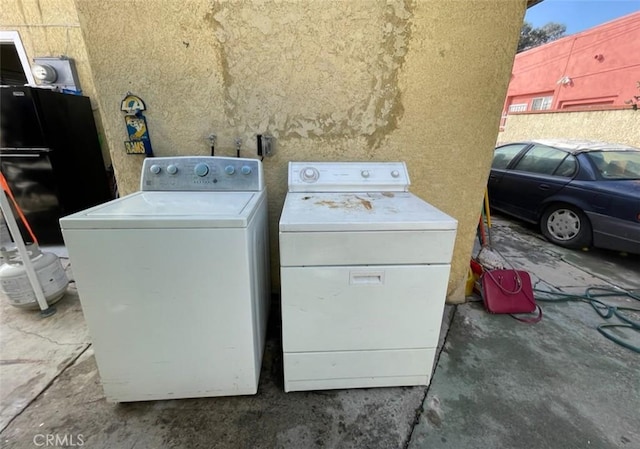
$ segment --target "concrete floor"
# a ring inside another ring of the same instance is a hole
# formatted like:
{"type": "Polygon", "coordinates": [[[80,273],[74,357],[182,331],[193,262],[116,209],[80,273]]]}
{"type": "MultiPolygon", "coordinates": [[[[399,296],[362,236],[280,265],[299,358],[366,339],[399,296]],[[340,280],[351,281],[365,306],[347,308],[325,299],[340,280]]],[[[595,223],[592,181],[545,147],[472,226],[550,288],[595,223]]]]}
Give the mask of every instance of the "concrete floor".
{"type": "MultiPolygon", "coordinates": [[[[77,294],[71,286],[53,318],[40,319],[38,314],[13,308],[1,297],[0,444],[4,449],[44,447],[48,437],[58,447],[123,448],[381,448],[640,448],[640,355],[604,339],[594,328],[604,321],[585,303],[542,304],[545,318],[535,326],[520,323],[507,316],[488,315],[477,301],[446,309],[441,335],[441,350],[430,387],[381,388],[289,393],[283,393],[277,306],[273,313],[258,395],[254,396],[112,404],[105,402],[77,294]]],[[[605,251],[573,252],[550,245],[529,227],[497,218],[493,230],[494,245],[517,267],[528,270],[537,288],[577,292],[589,286],[616,286],[640,292],[640,256],[623,256],[605,251]]]]}

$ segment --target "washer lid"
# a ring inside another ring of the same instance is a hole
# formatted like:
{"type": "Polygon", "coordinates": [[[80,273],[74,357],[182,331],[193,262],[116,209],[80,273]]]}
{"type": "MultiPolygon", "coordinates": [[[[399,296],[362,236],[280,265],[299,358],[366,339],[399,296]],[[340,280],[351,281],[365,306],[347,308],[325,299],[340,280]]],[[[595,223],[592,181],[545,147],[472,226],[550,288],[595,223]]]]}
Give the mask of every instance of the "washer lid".
{"type": "Polygon", "coordinates": [[[358,231],[415,230],[456,230],[458,221],[409,192],[332,193],[307,193],[291,192],[287,194],[279,225],[280,232],[358,231]]]}
{"type": "Polygon", "coordinates": [[[152,192],[138,192],[59,219],[62,229],[129,228],[213,228],[246,227],[265,192],[152,192]]]}

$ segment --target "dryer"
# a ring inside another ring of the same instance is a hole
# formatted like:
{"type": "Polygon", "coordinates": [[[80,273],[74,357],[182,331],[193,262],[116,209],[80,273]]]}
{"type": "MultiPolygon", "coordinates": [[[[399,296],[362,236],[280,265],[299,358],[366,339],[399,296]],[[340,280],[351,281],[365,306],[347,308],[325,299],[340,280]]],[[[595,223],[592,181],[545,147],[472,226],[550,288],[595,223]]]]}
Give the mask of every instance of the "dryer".
{"type": "Polygon", "coordinates": [[[261,162],[253,159],[213,157],[148,158],[143,163],[140,192],[59,219],[68,251],[84,315],[88,326],[106,399],[115,402],[249,394],[256,394],[264,346],[270,296],[267,215],[267,201],[261,162]]]}
{"type": "Polygon", "coordinates": [[[405,163],[351,162],[347,163],[291,162],[289,166],[288,191],[279,224],[282,314],[282,330],[285,391],[367,387],[425,385],[429,382],[439,335],[457,226],[456,220],[409,192],[409,177],[405,163]]]}

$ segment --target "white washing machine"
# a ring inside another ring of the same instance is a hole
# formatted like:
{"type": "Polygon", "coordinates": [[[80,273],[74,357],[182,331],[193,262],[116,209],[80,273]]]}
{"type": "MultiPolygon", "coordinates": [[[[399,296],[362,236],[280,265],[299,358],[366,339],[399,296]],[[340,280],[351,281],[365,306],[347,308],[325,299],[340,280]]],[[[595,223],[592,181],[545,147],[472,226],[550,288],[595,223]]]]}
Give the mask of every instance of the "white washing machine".
{"type": "Polygon", "coordinates": [[[409,192],[409,179],[405,163],[337,163],[291,162],[289,166],[289,187],[279,225],[281,271],[282,327],[285,391],[367,387],[425,385],[429,382],[439,335],[457,226],[457,221],[409,192]]]}
{"type": "Polygon", "coordinates": [[[253,159],[213,157],[146,158],[142,167],[141,191],[63,218],[60,222],[93,346],[106,400],[117,402],[247,394],[256,394],[262,359],[270,298],[268,241],[267,202],[261,162],[253,159]]]}

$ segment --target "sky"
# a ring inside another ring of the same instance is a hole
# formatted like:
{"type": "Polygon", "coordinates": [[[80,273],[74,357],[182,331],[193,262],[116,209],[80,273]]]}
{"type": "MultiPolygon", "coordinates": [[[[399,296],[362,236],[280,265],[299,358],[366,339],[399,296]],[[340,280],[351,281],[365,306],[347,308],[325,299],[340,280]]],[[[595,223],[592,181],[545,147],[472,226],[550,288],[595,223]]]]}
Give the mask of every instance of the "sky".
{"type": "Polygon", "coordinates": [[[542,2],[528,9],[524,20],[539,28],[549,22],[563,23],[567,27],[565,35],[570,35],[640,10],[640,0],[543,0],[542,2]]]}

